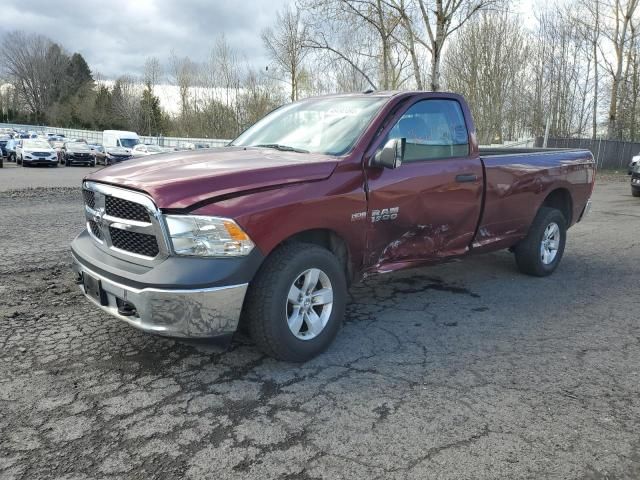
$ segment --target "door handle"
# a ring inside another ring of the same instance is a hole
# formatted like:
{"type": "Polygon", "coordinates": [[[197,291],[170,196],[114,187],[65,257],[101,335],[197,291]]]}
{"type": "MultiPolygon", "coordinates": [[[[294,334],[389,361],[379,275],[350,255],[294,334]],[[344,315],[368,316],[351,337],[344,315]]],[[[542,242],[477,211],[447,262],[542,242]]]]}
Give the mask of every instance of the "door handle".
{"type": "Polygon", "coordinates": [[[460,174],[455,177],[456,182],[460,183],[473,182],[477,181],[478,180],[478,176],[474,174],[460,174]]]}

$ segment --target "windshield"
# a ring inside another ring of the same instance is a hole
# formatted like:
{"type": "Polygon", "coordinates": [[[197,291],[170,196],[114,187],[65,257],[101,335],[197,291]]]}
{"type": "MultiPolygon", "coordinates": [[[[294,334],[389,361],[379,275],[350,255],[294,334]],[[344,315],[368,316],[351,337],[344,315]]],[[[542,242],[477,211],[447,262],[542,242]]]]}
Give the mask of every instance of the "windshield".
{"type": "Polygon", "coordinates": [[[136,145],[140,143],[138,139],[126,138],[121,138],[117,140],[120,142],[120,146],[127,148],[132,148],[136,145]]]}
{"type": "Polygon", "coordinates": [[[72,142],[74,143],[68,143],[66,144],[68,149],[71,149],[77,151],[89,151],[90,149],[88,145],[84,143],[76,142],[72,142]]]}
{"type": "Polygon", "coordinates": [[[24,143],[23,148],[28,149],[38,148],[49,149],[51,148],[47,141],[38,139],[29,139],[24,141],[24,143]]]}
{"type": "Polygon", "coordinates": [[[340,156],[349,151],[387,98],[373,97],[335,97],[331,98],[320,98],[287,105],[271,113],[251,127],[229,145],[235,146],[267,146],[273,148],[298,150],[340,156]]]}

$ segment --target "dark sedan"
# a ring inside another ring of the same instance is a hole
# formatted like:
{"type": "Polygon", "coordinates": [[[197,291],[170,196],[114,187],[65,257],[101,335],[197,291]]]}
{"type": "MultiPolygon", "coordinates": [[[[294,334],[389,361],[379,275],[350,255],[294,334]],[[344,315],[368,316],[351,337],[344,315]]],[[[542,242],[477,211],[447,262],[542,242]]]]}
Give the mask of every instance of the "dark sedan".
{"type": "Polygon", "coordinates": [[[61,150],[61,155],[65,166],[82,165],[95,167],[96,163],[96,158],[94,154],[86,143],[78,142],[65,142],[61,150]]]}

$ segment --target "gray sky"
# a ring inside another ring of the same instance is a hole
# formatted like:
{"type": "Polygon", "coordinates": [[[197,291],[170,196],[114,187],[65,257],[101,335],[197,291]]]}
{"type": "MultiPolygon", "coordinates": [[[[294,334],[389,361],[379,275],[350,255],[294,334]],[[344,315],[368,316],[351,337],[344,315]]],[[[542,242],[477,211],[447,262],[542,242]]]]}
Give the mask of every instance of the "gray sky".
{"type": "Polygon", "coordinates": [[[93,72],[98,72],[111,79],[123,74],[140,74],[146,57],[157,56],[165,66],[173,49],[179,57],[187,55],[194,61],[204,61],[217,36],[224,33],[230,45],[257,68],[267,64],[260,36],[261,30],[272,23],[277,11],[293,0],[54,0],[2,0],[0,12],[0,36],[14,29],[43,34],[62,45],[69,52],[79,52],[85,57],[93,72]]]}

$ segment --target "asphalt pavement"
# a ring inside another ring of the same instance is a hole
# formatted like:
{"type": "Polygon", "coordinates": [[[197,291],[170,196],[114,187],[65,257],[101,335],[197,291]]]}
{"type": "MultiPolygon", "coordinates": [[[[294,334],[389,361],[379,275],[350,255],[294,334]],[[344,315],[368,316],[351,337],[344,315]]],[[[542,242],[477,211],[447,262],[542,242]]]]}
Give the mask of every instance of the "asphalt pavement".
{"type": "Polygon", "coordinates": [[[0,173],[0,479],[176,478],[391,479],[561,478],[568,479],[640,478],[640,327],[639,323],[640,199],[631,198],[627,179],[602,181],[596,186],[592,215],[571,230],[560,269],[549,278],[532,278],[517,273],[512,255],[505,251],[438,266],[373,277],[351,289],[346,322],[331,350],[303,365],[286,364],[264,356],[246,339],[235,340],[229,352],[220,352],[205,343],[191,343],[144,334],[99,311],[79,293],[69,269],[69,243],[83,227],[80,181],[89,168],[21,169],[11,166],[0,173]]]}

